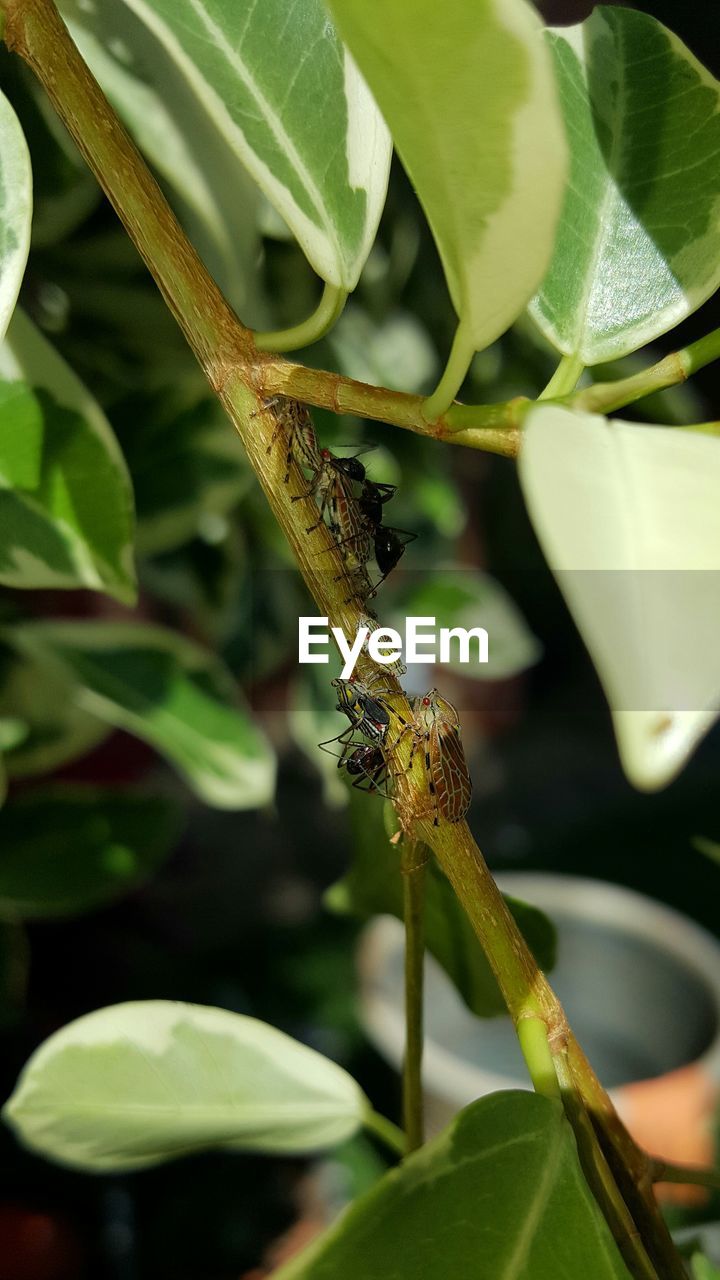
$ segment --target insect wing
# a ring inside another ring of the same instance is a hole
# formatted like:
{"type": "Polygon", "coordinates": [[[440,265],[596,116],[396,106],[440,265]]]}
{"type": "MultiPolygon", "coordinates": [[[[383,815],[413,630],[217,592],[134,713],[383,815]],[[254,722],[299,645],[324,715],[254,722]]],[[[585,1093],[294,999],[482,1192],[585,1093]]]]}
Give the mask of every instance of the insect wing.
{"type": "Polygon", "coordinates": [[[448,822],[458,822],[466,815],[471,800],[472,786],[459,733],[456,727],[439,720],[430,733],[430,766],[436,793],[439,812],[448,822]]]}
{"type": "Polygon", "coordinates": [[[458,822],[465,816],[471,801],[472,787],[460,735],[460,728],[456,709],[433,689],[428,695],[416,701],[415,707],[418,723],[426,738],[426,761],[435,792],[438,813],[449,822],[458,822]]]}
{"type": "Polygon", "coordinates": [[[345,562],[350,567],[364,567],[370,559],[372,548],[370,533],[348,481],[343,482],[343,477],[338,475],[330,500],[330,526],[345,562]]]}
{"type": "Polygon", "coordinates": [[[293,427],[292,445],[296,459],[304,467],[315,470],[320,466],[320,458],[318,445],[313,424],[309,414],[306,410],[297,417],[293,427]]]}

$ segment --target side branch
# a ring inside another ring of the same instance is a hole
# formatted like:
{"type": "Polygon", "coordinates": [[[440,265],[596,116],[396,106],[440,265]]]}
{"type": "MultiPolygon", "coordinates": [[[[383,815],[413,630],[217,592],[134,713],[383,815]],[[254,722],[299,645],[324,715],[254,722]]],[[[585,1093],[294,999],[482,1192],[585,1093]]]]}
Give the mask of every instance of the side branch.
{"type": "Polygon", "coordinates": [[[655,364],[629,377],[612,382],[594,384],[565,397],[563,402],[574,408],[591,412],[607,414],[654,393],[685,382],[693,374],[720,357],[720,327],[686,347],[668,355],[655,364]]]}
{"type": "Polygon", "coordinates": [[[520,445],[521,407],[531,403],[520,398],[495,405],[454,405],[438,419],[429,422],[423,415],[425,398],[356,381],[338,374],[312,368],[273,357],[263,365],[260,377],[265,396],[280,394],[341,414],[352,414],[384,422],[449,443],[462,445],[509,457],[517,456],[520,445]]]}
{"type": "MultiPolygon", "coordinates": [[[[546,1024],[549,1049],[561,1084],[568,1118],[578,1136],[580,1149],[589,1145],[590,1131],[583,1137],[587,1119],[596,1133],[601,1151],[592,1153],[596,1170],[607,1162],[614,1182],[603,1176],[605,1191],[601,1204],[611,1226],[627,1219],[626,1205],[659,1277],[663,1280],[685,1280],[684,1268],[653,1196],[652,1162],[629,1135],[568,1024],[562,1006],[526,944],[465,822],[437,827],[427,822],[418,823],[415,834],[431,847],[463,907],[482,946],[515,1024],[526,1018],[539,1018],[546,1024]]],[[[636,1251],[636,1242],[625,1234],[617,1242],[629,1259],[636,1251]]],[[[585,1167],[590,1184],[596,1186],[594,1170],[585,1167]]],[[[646,1274],[635,1265],[633,1274],[646,1274]]]]}

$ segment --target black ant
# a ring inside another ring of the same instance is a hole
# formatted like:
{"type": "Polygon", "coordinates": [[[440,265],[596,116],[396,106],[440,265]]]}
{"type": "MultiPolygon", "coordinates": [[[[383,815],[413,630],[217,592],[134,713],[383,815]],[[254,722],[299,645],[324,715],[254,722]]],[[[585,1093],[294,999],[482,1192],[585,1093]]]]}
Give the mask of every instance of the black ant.
{"type": "Polygon", "coordinates": [[[388,765],[383,748],[390,724],[390,715],[382,699],[372,692],[370,684],[361,681],[336,679],[331,682],[338,696],[336,709],[343,712],[350,722],[348,727],[334,738],[319,744],[322,750],[328,751],[336,741],[341,745],[341,753],[338,759],[338,769],[344,768],[353,780],[352,785],[357,788],[386,795],[384,787],[389,775],[388,765]],[[358,742],[355,736],[358,732],[371,741],[358,742]]]}
{"type": "Polygon", "coordinates": [[[365,467],[358,459],[358,454],[345,458],[336,457],[327,447],[319,449],[317,462],[314,466],[308,489],[303,493],[292,497],[293,502],[312,496],[319,500],[319,515],[316,523],[306,529],[306,533],[312,532],[323,523],[326,509],[330,506],[331,511],[338,500],[354,501],[352,489],[353,481],[362,483],[365,479],[365,467]]]}
{"type": "Polygon", "coordinates": [[[381,747],[368,744],[357,745],[347,755],[348,748],[338,760],[338,768],[344,768],[347,774],[353,779],[352,784],[354,788],[387,797],[386,785],[389,774],[388,765],[381,747]]]}
{"type": "MultiPolygon", "coordinates": [[[[382,576],[374,586],[368,598],[372,598],[381,584],[396,566],[404,553],[405,546],[416,538],[416,534],[382,524],[384,506],[396,493],[396,485],[374,482],[364,477],[356,506],[361,519],[361,528],[352,530],[340,543],[354,543],[358,551],[358,559],[367,561],[371,543],[373,548],[375,559],[382,576]]],[[[344,532],[342,521],[337,520],[337,531],[344,532]]]]}

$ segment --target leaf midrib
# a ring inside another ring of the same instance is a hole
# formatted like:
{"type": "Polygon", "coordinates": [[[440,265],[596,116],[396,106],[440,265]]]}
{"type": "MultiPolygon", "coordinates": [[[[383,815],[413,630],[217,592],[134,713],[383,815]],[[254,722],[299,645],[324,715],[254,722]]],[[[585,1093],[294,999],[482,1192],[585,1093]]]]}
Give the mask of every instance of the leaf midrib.
{"type": "MultiPolygon", "coordinates": [[[[584,303],[578,326],[579,340],[576,350],[583,345],[583,335],[587,334],[590,303],[597,278],[597,268],[601,261],[607,237],[605,226],[606,215],[610,206],[619,196],[617,170],[623,146],[623,116],[627,92],[625,73],[623,30],[621,25],[610,31],[613,47],[617,50],[618,92],[614,101],[611,121],[612,143],[605,167],[608,179],[602,201],[597,210],[595,246],[588,263],[585,279],[584,303]]],[[[589,97],[588,64],[585,60],[582,65],[589,97]]]]}
{"type": "Polygon", "coordinates": [[[527,1208],[513,1248],[496,1280],[517,1280],[526,1262],[555,1183],[564,1152],[564,1134],[561,1121],[555,1128],[554,1140],[548,1151],[540,1176],[534,1186],[534,1194],[527,1208]]]}
{"type": "MultiPolygon", "coordinates": [[[[239,50],[234,49],[221,29],[212,21],[200,0],[186,0],[211,39],[237,74],[257,106],[277,143],[291,161],[319,218],[328,240],[333,246],[341,262],[344,257],[332,220],[328,217],[322,195],[312,176],[279,118],[252,75],[239,50]]],[[[236,129],[241,127],[234,121],[236,129]]]]}

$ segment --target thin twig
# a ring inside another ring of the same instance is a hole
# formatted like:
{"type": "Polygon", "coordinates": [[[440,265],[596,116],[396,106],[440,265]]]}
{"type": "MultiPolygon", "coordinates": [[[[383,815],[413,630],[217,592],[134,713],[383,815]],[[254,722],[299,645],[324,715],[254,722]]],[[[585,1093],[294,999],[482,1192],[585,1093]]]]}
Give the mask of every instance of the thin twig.
{"type": "Polygon", "coordinates": [[[403,1066],[403,1119],[408,1153],[419,1148],[424,1140],[423,1094],[422,1081],[424,974],[424,909],[427,850],[411,837],[404,837],[401,846],[401,867],[403,883],[403,909],[405,932],[405,1052],[403,1066]]]}
{"type": "Polygon", "coordinates": [[[720,1190],[720,1169],[709,1168],[677,1164],[657,1158],[651,1158],[651,1175],[653,1183],[661,1182],[702,1186],[712,1190],[720,1190]]]}

